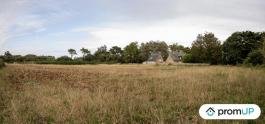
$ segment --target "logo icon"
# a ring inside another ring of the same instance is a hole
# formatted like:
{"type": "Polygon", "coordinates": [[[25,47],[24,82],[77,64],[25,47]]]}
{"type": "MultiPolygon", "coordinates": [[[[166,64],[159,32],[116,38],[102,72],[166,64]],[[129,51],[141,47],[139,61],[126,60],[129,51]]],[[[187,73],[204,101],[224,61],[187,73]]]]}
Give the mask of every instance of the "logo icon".
{"type": "Polygon", "coordinates": [[[205,104],[200,107],[199,112],[200,116],[204,119],[209,119],[230,120],[239,120],[237,119],[252,120],[257,119],[261,114],[261,110],[259,106],[255,104],[205,104]]]}
{"type": "Polygon", "coordinates": [[[215,112],[214,108],[210,107],[211,108],[208,108],[206,112],[208,116],[213,116],[215,112]]]}

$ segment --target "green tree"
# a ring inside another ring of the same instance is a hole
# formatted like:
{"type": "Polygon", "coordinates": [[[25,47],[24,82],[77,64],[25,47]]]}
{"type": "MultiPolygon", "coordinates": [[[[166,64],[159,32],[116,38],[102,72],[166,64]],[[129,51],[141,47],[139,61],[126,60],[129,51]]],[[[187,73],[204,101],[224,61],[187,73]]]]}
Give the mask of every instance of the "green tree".
{"type": "Polygon", "coordinates": [[[139,58],[140,51],[138,47],[138,43],[137,42],[133,42],[131,43],[124,48],[123,56],[125,64],[126,63],[140,63],[141,61],[139,58]]]}
{"type": "Polygon", "coordinates": [[[222,60],[222,48],[221,41],[218,40],[213,33],[205,33],[204,38],[204,39],[206,46],[206,55],[207,59],[206,59],[207,61],[205,62],[212,64],[219,64],[223,62],[221,62],[222,60]]]}
{"type": "Polygon", "coordinates": [[[60,61],[71,61],[73,59],[67,56],[62,56],[58,58],[55,60],[60,61]]]}
{"type": "Polygon", "coordinates": [[[82,51],[83,56],[83,60],[85,60],[85,57],[89,54],[91,54],[89,50],[84,48],[80,49],[81,53],[82,51]]]}
{"type": "Polygon", "coordinates": [[[179,46],[176,42],[175,44],[169,45],[170,51],[178,51],[179,50],[179,46]]]}
{"type": "Polygon", "coordinates": [[[191,54],[193,58],[194,62],[199,63],[207,62],[206,61],[206,49],[207,51],[203,38],[204,36],[201,34],[200,33],[197,37],[197,38],[192,44],[191,50],[191,54]]]}
{"type": "Polygon", "coordinates": [[[190,53],[186,54],[185,54],[183,58],[183,62],[186,63],[193,63],[194,62],[193,59],[192,54],[188,54],[190,53]]]}
{"type": "Polygon", "coordinates": [[[53,56],[37,56],[36,59],[36,61],[54,61],[55,59],[55,57],[53,56]]]}
{"type": "Polygon", "coordinates": [[[34,62],[32,61],[37,61],[37,56],[33,54],[28,54],[24,56],[24,61],[30,62],[28,61],[34,62]]]}
{"type": "Polygon", "coordinates": [[[10,63],[14,61],[13,56],[9,51],[6,51],[4,54],[4,61],[8,63],[10,63]]]}
{"type": "Polygon", "coordinates": [[[15,62],[19,62],[20,63],[25,61],[25,57],[20,55],[14,55],[13,57],[15,62]]]}
{"type": "Polygon", "coordinates": [[[86,61],[94,61],[95,58],[94,55],[93,55],[90,53],[86,55],[84,59],[86,61]]]}
{"type": "Polygon", "coordinates": [[[116,62],[122,62],[122,54],[123,52],[121,48],[117,46],[114,46],[109,50],[110,56],[111,61],[116,62]]]}
{"type": "Polygon", "coordinates": [[[198,35],[196,40],[192,43],[191,52],[191,54],[193,58],[192,60],[195,62],[201,63],[205,63],[216,64],[221,63],[222,52],[221,49],[221,42],[215,36],[213,33],[205,33],[204,35],[200,34],[198,35]]]}
{"type": "Polygon", "coordinates": [[[166,42],[162,41],[150,41],[146,43],[142,43],[140,47],[140,55],[139,59],[141,59],[141,61],[146,61],[152,52],[161,52],[161,56],[162,56],[164,60],[168,57],[168,44],[167,46],[166,42]]]}
{"type": "Polygon", "coordinates": [[[104,45],[100,47],[99,47],[95,53],[94,54],[95,59],[100,62],[106,62],[110,60],[110,55],[107,49],[107,47],[108,46],[104,45]]]}
{"type": "Polygon", "coordinates": [[[243,63],[244,60],[251,51],[256,50],[262,48],[263,41],[262,34],[249,31],[246,31],[242,32],[236,32],[231,35],[223,44],[223,48],[222,49],[223,53],[223,57],[222,57],[225,64],[232,64],[234,65],[239,63],[239,64],[243,63]]]}
{"type": "Polygon", "coordinates": [[[263,60],[265,63],[265,32],[262,32],[261,34],[262,36],[263,46],[261,50],[264,57],[264,60],[263,60]]]}
{"type": "Polygon", "coordinates": [[[170,51],[180,51],[181,50],[186,53],[190,53],[190,48],[189,47],[185,47],[182,45],[178,45],[177,43],[173,43],[175,44],[169,45],[170,51]]]}
{"type": "Polygon", "coordinates": [[[71,58],[72,60],[73,58],[74,57],[72,56],[77,55],[77,53],[75,49],[68,49],[68,53],[70,54],[71,58]]]}
{"type": "Polygon", "coordinates": [[[259,50],[255,50],[249,53],[247,58],[245,59],[244,64],[249,64],[250,63],[255,66],[258,65],[259,65],[263,64],[264,60],[264,57],[261,51],[259,50]]]}

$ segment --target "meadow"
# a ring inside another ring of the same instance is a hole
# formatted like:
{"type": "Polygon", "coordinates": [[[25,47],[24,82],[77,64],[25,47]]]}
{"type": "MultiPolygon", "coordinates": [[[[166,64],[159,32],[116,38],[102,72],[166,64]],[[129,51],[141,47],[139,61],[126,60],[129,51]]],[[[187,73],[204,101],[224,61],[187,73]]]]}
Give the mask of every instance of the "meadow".
{"type": "Polygon", "coordinates": [[[10,64],[0,71],[0,123],[17,123],[21,124],[34,123],[102,123],[106,124],[113,123],[179,123],[183,124],[196,123],[202,124],[215,123],[265,123],[264,113],[257,120],[251,121],[210,121],[204,120],[199,116],[198,111],[201,105],[206,103],[251,104],[251,103],[259,105],[263,113],[265,110],[265,70],[260,68],[251,68],[231,66],[188,65],[172,65],[168,66],[164,65],[114,65],[39,65],[29,64],[25,65],[15,64],[10,64]]]}

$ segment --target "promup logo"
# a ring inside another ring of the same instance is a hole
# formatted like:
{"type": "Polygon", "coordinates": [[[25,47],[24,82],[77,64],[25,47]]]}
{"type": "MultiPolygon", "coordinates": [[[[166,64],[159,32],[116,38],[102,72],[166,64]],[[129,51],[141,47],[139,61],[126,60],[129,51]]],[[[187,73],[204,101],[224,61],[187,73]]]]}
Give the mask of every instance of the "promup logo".
{"type": "Polygon", "coordinates": [[[211,107],[208,109],[207,110],[206,112],[208,116],[213,116],[215,112],[214,108],[211,107]]]}
{"type": "Polygon", "coordinates": [[[228,119],[232,120],[237,119],[256,119],[260,116],[261,112],[261,111],[258,105],[254,104],[205,104],[201,106],[199,112],[200,116],[204,119],[228,119]]]}

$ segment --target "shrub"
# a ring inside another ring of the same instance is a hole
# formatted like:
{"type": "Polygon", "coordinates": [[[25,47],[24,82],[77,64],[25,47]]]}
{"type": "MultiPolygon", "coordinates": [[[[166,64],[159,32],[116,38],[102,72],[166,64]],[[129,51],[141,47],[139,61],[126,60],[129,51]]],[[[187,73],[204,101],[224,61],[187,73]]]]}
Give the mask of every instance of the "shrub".
{"type": "Polygon", "coordinates": [[[254,51],[249,53],[247,58],[244,60],[244,64],[250,64],[254,65],[254,66],[263,64],[264,60],[264,57],[262,53],[261,52],[261,51],[256,50],[254,51]]]}
{"type": "Polygon", "coordinates": [[[192,54],[186,54],[183,58],[183,62],[186,63],[192,63],[193,61],[193,59],[192,54]]]}
{"type": "Polygon", "coordinates": [[[5,65],[4,61],[2,61],[4,60],[0,58],[0,68],[4,67],[5,65]]]}
{"type": "Polygon", "coordinates": [[[72,59],[70,57],[66,56],[62,56],[58,58],[57,57],[57,61],[72,61],[72,59]]]}

